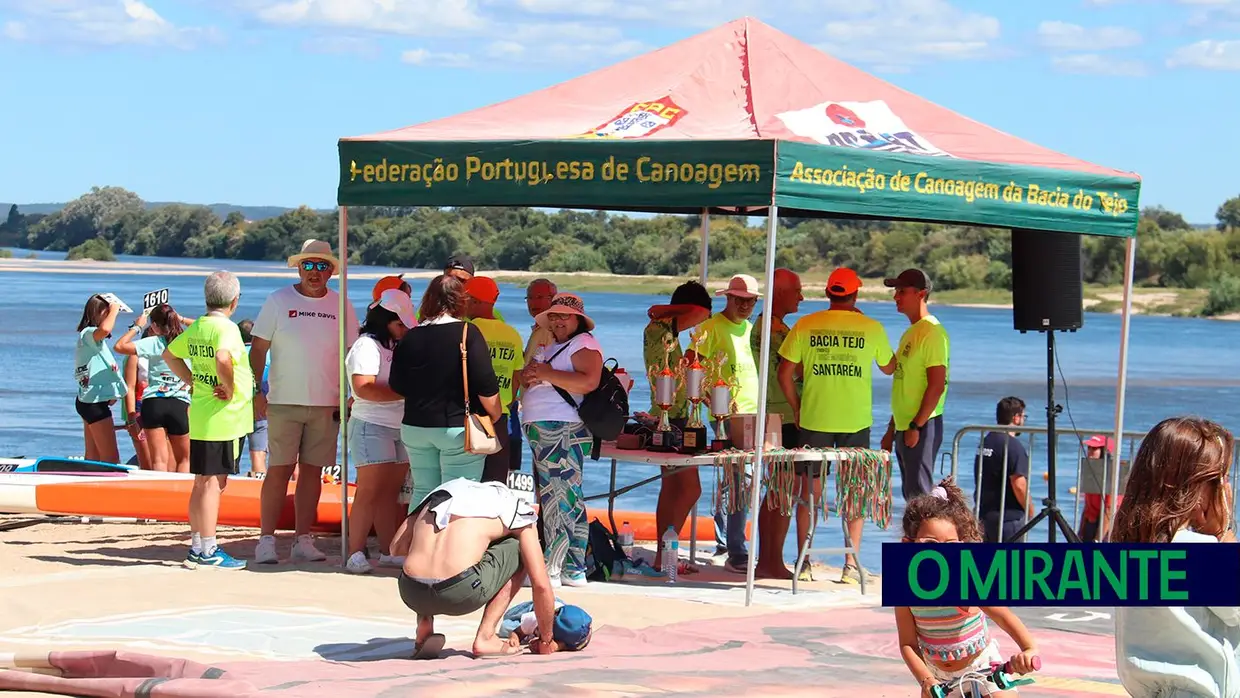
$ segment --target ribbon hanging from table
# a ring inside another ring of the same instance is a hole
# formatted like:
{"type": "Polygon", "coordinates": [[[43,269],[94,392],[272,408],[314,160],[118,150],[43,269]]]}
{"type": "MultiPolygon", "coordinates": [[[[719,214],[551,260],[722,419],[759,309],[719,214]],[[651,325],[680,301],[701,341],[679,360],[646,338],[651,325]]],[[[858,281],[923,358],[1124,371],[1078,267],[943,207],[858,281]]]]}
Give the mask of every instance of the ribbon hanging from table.
{"type": "Polygon", "coordinates": [[[891,477],[892,473],[890,458],[884,456],[884,452],[858,448],[838,448],[833,451],[838,454],[836,494],[836,507],[845,520],[870,519],[882,529],[887,529],[890,523],[892,504],[891,477]]]}
{"type": "Polygon", "coordinates": [[[753,485],[752,481],[745,477],[745,465],[751,457],[750,452],[733,449],[716,453],[714,459],[717,475],[716,489],[717,493],[716,505],[717,510],[725,514],[732,514],[745,510],[749,501],[750,489],[753,485]]]}
{"type": "Polygon", "coordinates": [[[782,448],[764,453],[765,469],[764,482],[767,492],[766,505],[769,509],[778,511],[784,516],[790,516],[796,505],[799,492],[797,486],[797,477],[795,472],[797,451],[782,448]]]}

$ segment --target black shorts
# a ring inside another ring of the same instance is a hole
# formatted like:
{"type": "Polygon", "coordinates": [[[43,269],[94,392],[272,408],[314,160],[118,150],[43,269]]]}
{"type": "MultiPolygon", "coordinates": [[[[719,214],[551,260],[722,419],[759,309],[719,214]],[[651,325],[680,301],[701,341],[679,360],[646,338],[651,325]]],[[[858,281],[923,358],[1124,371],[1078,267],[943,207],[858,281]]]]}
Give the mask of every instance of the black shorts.
{"type": "Polygon", "coordinates": [[[90,403],[84,403],[75,398],[75,408],[80,417],[89,425],[100,421],[107,420],[111,421],[112,415],[111,406],[109,402],[90,403]]]}
{"type": "MultiPolygon", "coordinates": [[[[823,449],[828,448],[870,448],[871,436],[871,429],[867,427],[860,431],[851,433],[821,432],[800,428],[800,446],[823,449]]],[[[814,477],[819,477],[822,473],[823,463],[799,462],[796,466],[795,473],[803,475],[811,471],[814,477]]]]}
{"type": "Polygon", "coordinates": [[[204,441],[190,440],[189,465],[190,472],[195,475],[208,476],[233,475],[238,473],[239,439],[224,441],[204,441]]]}
{"type": "Polygon", "coordinates": [[[183,436],[189,434],[188,404],[180,399],[168,397],[149,397],[142,401],[140,412],[143,429],[164,429],[169,436],[183,436]]]}

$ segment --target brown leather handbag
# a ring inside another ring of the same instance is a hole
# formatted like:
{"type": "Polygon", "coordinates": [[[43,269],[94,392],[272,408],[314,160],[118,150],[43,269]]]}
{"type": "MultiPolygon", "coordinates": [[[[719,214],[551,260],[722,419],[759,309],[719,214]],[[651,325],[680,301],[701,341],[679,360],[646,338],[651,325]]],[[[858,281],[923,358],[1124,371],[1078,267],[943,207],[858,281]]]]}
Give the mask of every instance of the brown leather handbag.
{"type": "Polygon", "coordinates": [[[462,365],[465,417],[464,446],[466,452],[481,455],[489,455],[497,453],[501,450],[501,445],[496,435],[493,421],[487,416],[479,416],[471,412],[467,359],[467,338],[469,326],[469,322],[461,321],[464,326],[460,346],[462,365]]]}

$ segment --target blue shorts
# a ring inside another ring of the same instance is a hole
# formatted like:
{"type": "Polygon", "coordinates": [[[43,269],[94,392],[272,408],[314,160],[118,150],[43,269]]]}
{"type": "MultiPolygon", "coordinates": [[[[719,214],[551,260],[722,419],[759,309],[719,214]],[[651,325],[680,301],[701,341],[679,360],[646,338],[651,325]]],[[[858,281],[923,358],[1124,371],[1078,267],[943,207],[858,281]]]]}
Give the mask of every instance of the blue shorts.
{"type": "Polygon", "coordinates": [[[348,424],[348,447],[353,460],[352,465],[359,467],[380,463],[408,463],[409,459],[399,429],[384,426],[356,419],[351,417],[348,424]]]}
{"type": "Polygon", "coordinates": [[[248,450],[254,452],[268,452],[268,423],[266,419],[254,421],[254,431],[245,438],[249,441],[248,450]]]}

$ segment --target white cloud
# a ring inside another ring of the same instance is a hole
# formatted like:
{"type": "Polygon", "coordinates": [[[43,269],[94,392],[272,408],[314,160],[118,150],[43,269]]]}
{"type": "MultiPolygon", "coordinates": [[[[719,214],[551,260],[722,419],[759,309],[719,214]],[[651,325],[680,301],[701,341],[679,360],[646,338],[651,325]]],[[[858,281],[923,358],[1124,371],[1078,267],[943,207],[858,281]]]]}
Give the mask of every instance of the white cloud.
{"type": "Polygon", "coordinates": [[[979,58],[993,51],[993,43],[1000,37],[1000,22],[995,17],[959,9],[946,0],[872,0],[864,4],[868,11],[852,18],[829,21],[824,28],[825,40],[820,48],[839,58],[899,71],[926,59],[943,60],[979,58]]]}
{"type": "Polygon", "coordinates": [[[1094,53],[1086,53],[1052,57],[1052,64],[1056,70],[1065,73],[1133,77],[1139,77],[1146,74],[1146,66],[1140,61],[1119,59],[1094,53]]]}
{"type": "Polygon", "coordinates": [[[1215,40],[1203,40],[1180,48],[1173,52],[1167,61],[1167,66],[1173,68],[1181,67],[1228,71],[1240,71],[1240,40],[1219,41],[1215,40]]]}
{"type": "Polygon", "coordinates": [[[460,53],[434,52],[422,48],[403,51],[401,55],[401,61],[405,63],[419,66],[450,67],[467,67],[472,63],[469,54],[460,53]]]}
{"type": "Polygon", "coordinates": [[[364,58],[373,59],[381,55],[382,49],[376,39],[354,36],[337,36],[329,35],[309,38],[302,42],[303,48],[309,52],[333,55],[353,55],[364,58]]]}
{"type": "Polygon", "coordinates": [[[1080,25],[1059,21],[1044,21],[1038,27],[1037,31],[1039,42],[1047,48],[1071,51],[1098,51],[1135,46],[1141,43],[1142,37],[1140,33],[1131,28],[1116,26],[1107,26],[1087,28],[1080,25]]]}
{"type": "Polygon", "coordinates": [[[265,23],[280,26],[302,26],[325,27],[414,36],[440,36],[454,33],[475,31],[483,27],[485,20],[479,13],[474,0],[235,0],[236,4],[265,23]]]}
{"type": "MultiPolygon", "coordinates": [[[[630,0],[482,0],[488,4],[500,8],[510,8],[514,6],[527,13],[535,15],[552,15],[567,18],[602,18],[610,21],[635,21],[696,26],[713,26],[762,10],[761,0],[663,0],[659,2],[634,2],[630,0]]],[[[794,7],[816,8],[821,11],[822,0],[809,4],[810,0],[794,0],[794,7]]],[[[874,0],[857,0],[863,4],[874,0]]],[[[824,0],[829,4],[840,0],[824,0]]]]}
{"type": "Polygon", "coordinates": [[[8,21],[4,26],[4,35],[13,40],[55,43],[61,45],[94,45],[99,46],[138,45],[186,48],[218,36],[213,29],[178,27],[164,18],[149,5],[139,0],[4,0],[0,6],[16,14],[21,19],[8,21]]]}

